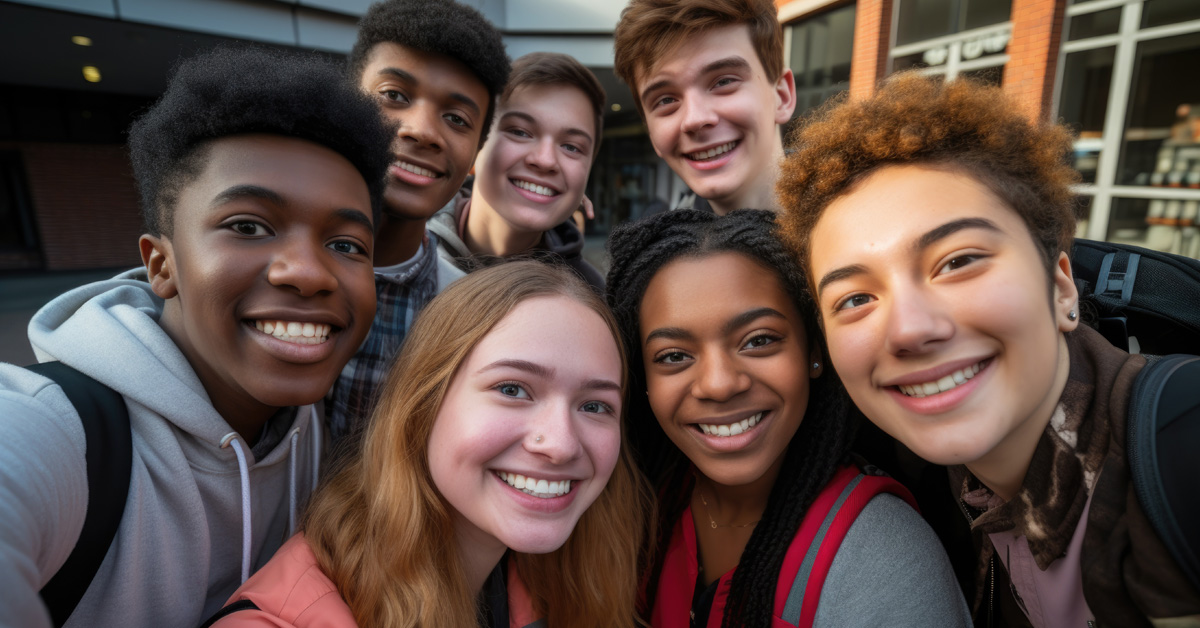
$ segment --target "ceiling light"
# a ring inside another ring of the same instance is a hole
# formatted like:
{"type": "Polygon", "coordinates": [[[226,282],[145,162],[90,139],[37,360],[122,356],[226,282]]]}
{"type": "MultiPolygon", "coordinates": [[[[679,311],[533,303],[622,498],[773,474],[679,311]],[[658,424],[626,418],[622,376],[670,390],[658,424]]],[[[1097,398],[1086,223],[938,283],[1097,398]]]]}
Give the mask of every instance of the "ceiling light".
{"type": "Polygon", "coordinates": [[[97,83],[101,81],[101,74],[98,68],[94,66],[84,66],[82,69],[84,79],[89,82],[93,83],[97,83]]]}
{"type": "Polygon", "coordinates": [[[92,46],[92,41],[88,36],[75,35],[77,36],[72,36],[71,41],[74,44],[81,46],[92,46]]]}
{"type": "Polygon", "coordinates": [[[622,108],[620,104],[618,103],[613,103],[611,106],[611,110],[614,112],[620,112],[622,108]]]}

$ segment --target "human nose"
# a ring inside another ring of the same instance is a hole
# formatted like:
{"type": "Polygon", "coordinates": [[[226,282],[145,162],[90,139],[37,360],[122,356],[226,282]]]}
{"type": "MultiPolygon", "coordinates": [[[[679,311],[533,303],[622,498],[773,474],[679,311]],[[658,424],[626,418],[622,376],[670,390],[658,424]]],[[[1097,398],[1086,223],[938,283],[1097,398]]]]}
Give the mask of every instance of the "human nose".
{"type": "Polygon", "coordinates": [[[441,147],[442,141],[438,128],[440,120],[440,111],[431,103],[417,101],[409,106],[404,112],[400,127],[397,132],[400,139],[424,146],[435,148],[441,147]]]}
{"type": "Polygon", "coordinates": [[[684,132],[692,133],[708,127],[715,126],[718,120],[715,111],[707,98],[700,96],[693,96],[684,99],[682,106],[682,128],[684,132]]]}
{"type": "Polygon", "coordinates": [[[886,341],[889,351],[897,355],[919,353],[929,350],[937,342],[948,339],[953,336],[955,327],[952,318],[947,310],[948,305],[919,287],[913,286],[893,291],[887,316],[886,341]]]}
{"type": "Polygon", "coordinates": [[[579,457],[583,451],[569,403],[563,402],[546,404],[531,423],[525,441],[525,448],[532,453],[543,457],[551,464],[565,464],[579,457]]]}
{"type": "Polygon", "coordinates": [[[291,238],[275,256],[268,269],[268,281],[274,286],[294,288],[301,296],[313,296],[322,292],[331,292],[337,289],[339,281],[327,265],[325,247],[317,243],[310,243],[304,238],[291,238]]]}
{"type": "Polygon", "coordinates": [[[740,368],[737,360],[720,352],[714,352],[716,355],[701,356],[696,364],[697,374],[692,387],[692,395],[699,399],[715,401],[726,401],[750,388],[751,378],[740,368]]]}
{"type": "Polygon", "coordinates": [[[553,171],[557,169],[557,157],[553,140],[554,139],[546,137],[534,142],[526,154],[526,164],[537,169],[547,171],[553,171]]]}

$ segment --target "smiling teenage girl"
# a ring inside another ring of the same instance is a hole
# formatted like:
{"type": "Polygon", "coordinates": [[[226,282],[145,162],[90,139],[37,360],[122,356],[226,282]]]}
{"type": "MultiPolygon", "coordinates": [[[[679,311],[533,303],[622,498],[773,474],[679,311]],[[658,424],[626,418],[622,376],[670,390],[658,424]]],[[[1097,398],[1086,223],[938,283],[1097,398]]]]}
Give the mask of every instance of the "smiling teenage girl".
{"type": "Polygon", "coordinates": [[[1065,161],[1071,145],[1067,130],[1051,124],[1033,124],[999,90],[961,81],[945,84],[914,74],[892,77],[873,98],[830,107],[795,136],[798,151],[787,159],[779,189],[786,211],[782,230],[807,267],[832,360],[854,401],[873,422],[927,461],[952,467],[953,490],[970,522],[980,557],[974,579],[977,620],[998,613],[1001,625],[1066,626],[1104,625],[1149,626],[1147,619],[1200,613],[1200,598],[1170,559],[1133,496],[1125,451],[1125,419],[1132,382],[1146,360],[1115,348],[1090,328],[1079,325],[1081,314],[1068,256],[1075,227],[1070,186],[1077,176],[1065,161]]]}
{"type": "Polygon", "coordinates": [[[812,336],[812,307],[798,269],[771,232],[774,222],[769,211],[737,211],[723,218],[709,212],[682,209],[616,229],[610,241],[609,297],[631,355],[633,396],[627,418],[634,452],[662,500],[656,526],[660,545],[649,548],[644,610],[653,626],[939,626],[966,625],[968,614],[936,537],[905,502],[908,494],[890,479],[863,475],[846,462],[851,429],[842,392],[812,336]]]}
{"type": "Polygon", "coordinates": [[[632,626],[643,491],[640,478],[621,446],[625,366],[610,313],[591,289],[568,270],[526,260],[483,269],[454,284],[432,302],[418,320],[384,386],[385,393],[370,424],[361,457],[342,469],[315,495],[302,532],[287,543],[278,556],[234,594],[231,603],[252,603],[259,609],[229,614],[218,626],[256,625],[337,626],[503,627],[528,625],[543,617],[550,626],[632,626]]]}

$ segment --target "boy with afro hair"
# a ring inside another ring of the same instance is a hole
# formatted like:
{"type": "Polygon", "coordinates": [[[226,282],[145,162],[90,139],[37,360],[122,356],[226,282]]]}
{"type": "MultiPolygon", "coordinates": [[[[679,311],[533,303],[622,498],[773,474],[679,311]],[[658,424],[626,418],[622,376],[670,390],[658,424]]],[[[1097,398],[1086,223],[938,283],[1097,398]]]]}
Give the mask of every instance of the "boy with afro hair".
{"type": "Polygon", "coordinates": [[[368,338],[340,376],[328,399],[329,425],[335,443],[352,451],[362,430],[389,365],[417,314],[446,285],[464,275],[452,262],[437,255],[438,238],[426,230],[426,220],[453,199],[468,174],[491,125],[494,104],[507,83],[511,67],[499,32],[475,9],[450,0],[388,0],[372,5],[360,22],[357,40],[348,59],[351,79],[373,98],[386,119],[398,126],[392,141],[393,158],[387,173],[383,216],[376,230],[375,272],[378,310],[368,338]]]}
{"type": "Polygon", "coordinates": [[[715,211],[719,216],[741,208],[779,209],[773,190],[784,154],[780,126],[790,120],[796,101],[793,74],[783,63],[783,35],[772,0],[632,0],[623,11],[614,34],[614,71],[632,89],[634,100],[645,120],[654,150],[694,193],[682,199],[678,207],[715,211]]]}
{"type": "Polygon", "coordinates": [[[36,628],[64,622],[66,626],[195,626],[217,609],[294,532],[295,515],[314,487],[321,449],[317,404],[365,337],[375,310],[371,259],[391,133],[367,99],[345,81],[341,69],[315,57],[247,49],[221,49],[182,62],[160,100],[132,126],[129,142],[134,172],[141,192],[145,231],[138,242],[145,267],[62,294],[39,311],[30,324],[30,341],[40,361],[61,361],[121,395],[132,431],[127,499],[109,504],[99,497],[118,488],[89,482],[92,447],[105,451],[104,465],[122,462],[106,443],[85,436],[85,426],[99,423],[95,410],[76,409],[57,383],[24,368],[0,363],[0,571],[0,625],[36,628]],[[78,545],[99,551],[103,561],[74,609],[44,606],[38,595],[78,545]],[[81,534],[88,509],[124,512],[110,546],[81,534]]]}

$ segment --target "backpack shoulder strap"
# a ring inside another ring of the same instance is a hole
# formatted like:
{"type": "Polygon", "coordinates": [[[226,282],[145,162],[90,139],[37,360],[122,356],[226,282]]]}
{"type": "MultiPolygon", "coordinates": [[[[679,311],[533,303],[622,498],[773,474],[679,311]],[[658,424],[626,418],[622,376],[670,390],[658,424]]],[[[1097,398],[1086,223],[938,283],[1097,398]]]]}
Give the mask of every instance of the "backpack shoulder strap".
{"type": "Polygon", "coordinates": [[[916,503],[910,493],[898,482],[889,477],[867,474],[852,466],[846,466],[839,471],[813,502],[793,543],[789,547],[776,591],[776,616],[788,625],[800,628],[812,627],[824,582],[843,539],[855,520],[872,498],[882,493],[891,493],[903,499],[915,509],[916,503]]]}
{"type": "Polygon", "coordinates": [[[1200,447],[1200,355],[1171,355],[1164,357],[1151,357],[1136,379],[1127,414],[1127,454],[1132,479],[1138,500],[1158,535],[1179,566],[1196,588],[1200,589],[1200,501],[1195,498],[1194,477],[1194,454],[1200,447]]]}
{"type": "Polygon", "coordinates": [[[85,520],[79,539],[65,563],[41,590],[40,595],[50,614],[55,626],[62,626],[70,616],[89,586],[114,539],[123,515],[129,487],[132,459],[132,440],[129,416],[123,397],[117,392],[73,368],[58,361],[25,367],[58,383],[78,413],[85,433],[88,500],[85,520]]]}
{"type": "Polygon", "coordinates": [[[221,609],[201,625],[200,628],[211,628],[216,622],[233,613],[245,610],[260,610],[258,606],[252,601],[248,599],[242,599],[229,604],[221,609]]]}

